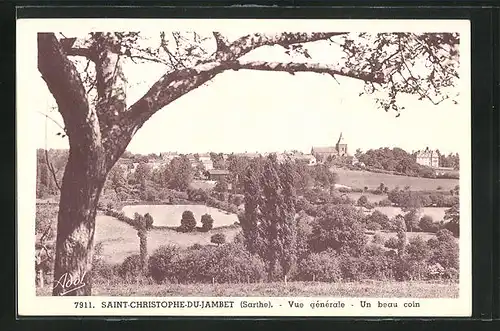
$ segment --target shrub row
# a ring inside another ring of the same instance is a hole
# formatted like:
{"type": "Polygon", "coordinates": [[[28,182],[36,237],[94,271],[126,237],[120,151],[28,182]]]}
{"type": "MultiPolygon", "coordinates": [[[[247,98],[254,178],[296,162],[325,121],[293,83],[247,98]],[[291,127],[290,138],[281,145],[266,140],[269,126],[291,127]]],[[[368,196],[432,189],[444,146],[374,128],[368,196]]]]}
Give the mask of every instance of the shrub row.
{"type": "Polygon", "coordinates": [[[149,275],[158,283],[166,282],[183,283],[209,283],[213,282],[222,283],[255,282],[261,281],[265,279],[265,267],[263,262],[257,257],[249,253],[240,246],[233,244],[224,244],[217,247],[211,246],[194,247],[193,249],[181,250],[176,246],[171,245],[158,248],[151,256],[149,260],[149,275]]]}

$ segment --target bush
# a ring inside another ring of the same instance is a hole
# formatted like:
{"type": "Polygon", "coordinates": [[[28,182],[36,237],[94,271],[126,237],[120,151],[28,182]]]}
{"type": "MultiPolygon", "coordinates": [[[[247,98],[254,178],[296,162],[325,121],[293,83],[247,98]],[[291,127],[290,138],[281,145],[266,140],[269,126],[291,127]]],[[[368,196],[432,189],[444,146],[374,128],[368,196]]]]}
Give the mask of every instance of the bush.
{"type": "Polygon", "coordinates": [[[149,271],[150,276],[158,283],[163,282],[167,278],[169,278],[176,274],[174,267],[175,265],[175,260],[178,256],[179,252],[179,248],[174,245],[169,245],[165,246],[161,246],[155,250],[153,254],[150,256],[148,265],[149,271]]]}
{"type": "Polygon", "coordinates": [[[372,243],[378,245],[384,245],[385,243],[385,241],[383,237],[380,233],[376,233],[373,237],[372,239],[372,243]]]}
{"type": "Polygon", "coordinates": [[[398,240],[396,237],[392,237],[387,240],[386,241],[384,245],[386,248],[393,249],[398,249],[399,245],[398,240]]]}
{"type": "Polygon", "coordinates": [[[238,245],[231,244],[227,244],[219,247],[209,246],[204,246],[197,249],[186,250],[181,252],[177,257],[172,260],[172,264],[167,275],[162,279],[167,279],[173,282],[188,283],[210,283],[214,281],[218,283],[256,282],[265,279],[265,265],[259,258],[251,254],[238,245]]]}
{"type": "Polygon", "coordinates": [[[361,212],[354,207],[349,205],[327,205],[320,212],[312,224],[312,232],[309,243],[312,251],[319,252],[326,250],[329,248],[336,250],[346,250],[355,255],[359,255],[363,250],[367,241],[362,224],[364,217],[361,212]]]}
{"type": "Polygon", "coordinates": [[[213,278],[218,283],[256,282],[257,282],[265,279],[266,275],[265,263],[257,256],[253,255],[237,246],[232,244],[228,244],[215,248],[215,263],[211,265],[213,278]]]}
{"type": "Polygon", "coordinates": [[[297,280],[306,281],[311,281],[313,280],[325,282],[339,282],[342,278],[341,268],[336,254],[332,251],[325,251],[320,253],[313,253],[309,255],[299,263],[297,278],[297,280]]]}
{"type": "Polygon", "coordinates": [[[224,233],[217,233],[211,236],[211,242],[218,245],[224,244],[226,241],[226,237],[224,233]]]}
{"type": "Polygon", "coordinates": [[[412,238],[409,241],[408,245],[406,247],[407,258],[410,260],[415,261],[424,261],[428,259],[430,255],[430,248],[426,242],[420,236],[416,236],[412,238]]]}
{"type": "Polygon", "coordinates": [[[383,229],[387,230],[391,230],[391,226],[390,221],[387,215],[377,210],[374,211],[374,212],[367,217],[367,223],[372,223],[370,222],[378,223],[381,227],[383,229]]]}
{"type": "Polygon", "coordinates": [[[357,204],[359,206],[365,206],[368,202],[368,198],[365,196],[363,195],[358,199],[357,204]]]}
{"type": "Polygon", "coordinates": [[[183,212],[181,220],[181,226],[179,227],[179,231],[184,232],[192,232],[196,227],[196,220],[192,211],[187,210],[183,212]]]}
{"type": "Polygon", "coordinates": [[[130,280],[137,279],[142,273],[142,268],[141,258],[139,254],[135,254],[135,255],[128,256],[123,262],[119,268],[118,272],[120,276],[121,277],[126,280],[130,280]]]}
{"type": "Polygon", "coordinates": [[[203,214],[201,218],[202,227],[202,231],[206,232],[210,231],[213,227],[214,220],[213,219],[210,214],[203,214]]]}
{"type": "Polygon", "coordinates": [[[373,280],[386,280],[394,278],[394,268],[396,264],[396,255],[394,255],[392,251],[386,252],[380,245],[369,244],[366,248],[364,254],[356,259],[356,266],[358,274],[350,275],[356,280],[370,279],[373,280]]]}
{"type": "Polygon", "coordinates": [[[448,268],[444,270],[442,277],[445,279],[456,281],[459,279],[459,272],[457,269],[453,268],[448,268]]]}
{"type": "Polygon", "coordinates": [[[233,204],[237,206],[241,206],[239,205],[243,204],[244,200],[244,196],[239,194],[235,194],[237,195],[233,195],[232,201],[232,205],[233,204]]]}
{"type": "Polygon", "coordinates": [[[379,207],[380,206],[392,206],[392,202],[388,199],[384,199],[378,202],[379,207]]]}
{"type": "Polygon", "coordinates": [[[366,228],[367,230],[378,231],[382,229],[382,227],[379,223],[373,222],[369,222],[366,226],[366,228]]]}
{"type": "Polygon", "coordinates": [[[152,216],[148,213],[147,212],[144,216],[145,224],[147,229],[149,229],[153,227],[154,220],[152,216]]]}
{"type": "Polygon", "coordinates": [[[107,263],[101,259],[94,259],[92,266],[92,278],[93,282],[100,283],[104,283],[109,282],[114,280],[118,277],[120,265],[116,265],[107,263]]]}
{"type": "Polygon", "coordinates": [[[436,233],[436,238],[429,239],[428,244],[431,248],[432,252],[429,261],[432,263],[437,263],[446,269],[447,268],[452,268],[459,269],[459,247],[457,242],[453,235],[449,230],[444,229],[440,230],[436,233]]]}
{"type": "Polygon", "coordinates": [[[436,224],[434,222],[431,216],[425,215],[420,219],[419,224],[420,229],[424,232],[428,232],[435,233],[439,230],[439,226],[436,224]]]}

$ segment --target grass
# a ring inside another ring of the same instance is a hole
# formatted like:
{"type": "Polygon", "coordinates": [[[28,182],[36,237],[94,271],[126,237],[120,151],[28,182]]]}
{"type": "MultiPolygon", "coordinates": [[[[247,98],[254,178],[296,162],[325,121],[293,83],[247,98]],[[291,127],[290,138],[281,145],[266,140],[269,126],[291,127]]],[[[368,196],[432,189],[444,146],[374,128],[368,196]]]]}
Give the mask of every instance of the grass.
{"type": "MultiPolygon", "coordinates": [[[[102,243],[102,255],[106,262],[115,263],[121,263],[128,256],[135,254],[139,254],[139,238],[136,230],[127,224],[109,216],[101,215],[96,216],[96,226],[95,239],[96,243],[102,243]]],[[[203,245],[210,244],[210,238],[214,233],[223,232],[226,236],[226,241],[232,241],[234,237],[238,232],[240,228],[224,228],[220,229],[214,229],[208,232],[181,233],[170,229],[154,229],[148,232],[148,252],[151,254],[154,250],[163,245],[174,244],[184,248],[191,246],[196,243],[203,245]]]]}
{"type": "Polygon", "coordinates": [[[214,220],[214,228],[231,225],[239,219],[236,214],[226,212],[216,208],[198,204],[200,205],[136,205],[126,206],[122,209],[126,216],[133,218],[136,211],[137,212],[142,215],[150,213],[154,220],[154,226],[161,226],[176,227],[180,225],[180,221],[182,217],[182,213],[187,210],[192,211],[198,222],[203,214],[210,214],[214,220]]]}
{"type": "MultiPolygon", "coordinates": [[[[285,296],[290,297],[374,297],[397,298],[403,297],[418,298],[458,298],[459,283],[441,282],[425,282],[421,281],[403,282],[370,281],[368,282],[338,283],[306,282],[271,283],[209,284],[94,284],[92,294],[96,296],[151,296],[158,297],[181,296],[194,296],[235,297],[239,296],[250,297],[254,296],[275,297],[285,296]]],[[[37,295],[50,295],[49,287],[37,290],[37,295]]]]}
{"type": "Polygon", "coordinates": [[[379,173],[357,170],[351,170],[338,168],[334,170],[339,176],[338,184],[349,186],[355,188],[359,188],[363,189],[366,185],[370,189],[375,189],[382,183],[391,189],[397,186],[403,188],[406,186],[410,186],[412,190],[436,190],[438,186],[442,186],[442,190],[448,190],[452,189],[457,185],[459,185],[459,179],[435,179],[403,176],[379,173]]]}
{"type": "Polygon", "coordinates": [[[200,180],[193,180],[191,184],[190,185],[191,188],[196,189],[202,189],[207,190],[212,189],[215,187],[216,183],[216,181],[200,180]]]}
{"type": "MultiPolygon", "coordinates": [[[[427,215],[432,217],[434,222],[438,222],[444,219],[445,211],[450,208],[440,207],[425,207],[421,209],[421,216],[427,215]]],[[[389,206],[387,207],[375,207],[374,210],[378,210],[386,215],[390,218],[392,218],[399,214],[406,214],[400,209],[402,208],[389,206]]]]}

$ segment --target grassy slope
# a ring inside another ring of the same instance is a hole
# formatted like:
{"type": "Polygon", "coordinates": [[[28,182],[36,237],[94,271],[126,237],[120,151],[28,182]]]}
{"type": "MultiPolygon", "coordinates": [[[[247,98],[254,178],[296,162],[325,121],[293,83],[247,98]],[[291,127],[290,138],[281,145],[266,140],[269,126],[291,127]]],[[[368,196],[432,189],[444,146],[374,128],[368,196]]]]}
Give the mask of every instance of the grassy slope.
{"type": "MultiPolygon", "coordinates": [[[[139,239],[137,235],[137,231],[127,224],[109,216],[102,215],[98,215],[96,219],[96,243],[102,242],[103,246],[102,254],[106,262],[115,263],[121,262],[128,256],[134,254],[139,254],[139,239]]],[[[180,233],[174,230],[168,229],[155,229],[150,231],[148,237],[148,250],[150,254],[160,246],[170,244],[175,244],[181,247],[188,247],[196,243],[204,245],[210,244],[210,238],[214,233],[223,232],[226,236],[226,240],[230,242],[239,230],[234,228],[213,229],[206,233],[199,232],[189,233],[180,233]]]]}
{"type": "Polygon", "coordinates": [[[340,184],[356,188],[363,188],[366,186],[370,189],[376,189],[382,182],[391,189],[397,186],[403,188],[406,186],[410,186],[412,190],[436,190],[438,186],[441,186],[443,190],[449,190],[453,188],[457,185],[459,185],[459,179],[435,179],[414,177],[402,176],[378,173],[374,173],[366,171],[339,169],[334,170],[339,176],[338,184],[340,184]]]}
{"type": "MultiPolygon", "coordinates": [[[[341,297],[380,297],[391,298],[400,297],[423,298],[449,298],[458,297],[458,283],[414,282],[389,282],[373,281],[371,282],[341,283],[301,282],[290,282],[286,285],[282,283],[224,284],[152,284],[94,284],[93,289],[93,295],[100,296],[153,296],[158,297],[181,296],[263,296],[276,297],[283,296],[298,297],[302,296],[341,297]]],[[[38,289],[37,295],[50,295],[48,287],[42,290],[38,289]]]]}

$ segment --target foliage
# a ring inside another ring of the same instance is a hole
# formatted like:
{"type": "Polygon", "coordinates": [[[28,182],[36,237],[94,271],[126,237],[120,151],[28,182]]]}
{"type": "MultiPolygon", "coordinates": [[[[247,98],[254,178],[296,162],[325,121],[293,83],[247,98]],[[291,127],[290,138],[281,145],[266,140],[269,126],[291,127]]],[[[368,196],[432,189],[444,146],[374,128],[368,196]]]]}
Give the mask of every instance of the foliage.
{"type": "Polygon", "coordinates": [[[411,209],[404,215],[404,219],[406,227],[410,232],[418,231],[420,230],[418,226],[419,222],[419,215],[420,211],[417,209],[411,209]]]}
{"type": "Polygon", "coordinates": [[[392,230],[392,226],[390,221],[387,215],[383,213],[378,210],[374,210],[368,217],[367,215],[366,221],[368,224],[373,223],[378,224],[380,225],[380,229],[388,230],[392,230]]]}
{"type": "Polygon", "coordinates": [[[459,248],[455,238],[451,232],[446,229],[441,229],[436,234],[436,238],[429,239],[428,244],[432,250],[432,254],[430,258],[430,263],[439,263],[442,267],[447,268],[453,268],[459,271],[459,248]]]}
{"type": "Polygon", "coordinates": [[[226,238],[225,234],[220,232],[220,233],[213,234],[210,239],[212,243],[219,245],[223,244],[226,242],[226,238]]]}
{"type": "Polygon", "coordinates": [[[328,166],[324,164],[318,164],[309,168],[311,168],[311,176],[315,182],[316,186],[320,186],[320,187],[329,189],[331,187],[338,181],[338,175],[330,170],[328,166]]]}
{"type": "Polygon", "coordinates": [[[365,206],[368,202],[368,198],[364,195],[363,195],[358,199],[357,204],[359,206],[365,206]]]}
{"type": "Polygon", "coordinates": [[[245,212],[239,217],[245,239],[247,249],[252,253],[258,254],[267,264],[269,277],[279,275],[278,268],[286,275],[292,268],[295,262],[296,254],[296,238],[295,203],[296,197],[292,165],[288,162],[279,165],[274,154],[272,154],[264,160],[258,160],[250,165],[244,178],[245,206],[245,212]]]}
{"type": "Polygon", "coordinates": [[[169,164],[164,171],[164,181],[167,185],[168,188],[180,191],[186,191],[193,179],[194,174],[189,159],[185,156],[180,156],[182,157],[177,157],[171,160],[169,164]]]}
{"type": "Polygon", "coordinates": [[[459,204],[457,203],[450,208],[445,211],[444,221],[449,221],[445,224],[445,228],[452,232],[454,236],[458,237],[459,235],[459,231],[460,213],[459,204]]]}
{"type": "Polygon", "coordinates": [[[367,240],[362,227],[363,214],[354,207],[347,205],[326,205],[320,212],[312,224],[312,234],[310,240],[311,251],[318,252],[324,251],[330,248],[339,251],[347,251],[354,256],[360,255],[364,249],[367,240]]]}
{"type": "Polygon", "coordinates": [[[324,251],[319,253],[312,253],[300,262],[298,269],[298,273],[296,277],[297,280],[310,281],[314,280],[324,282],[339,282],[342,278],[342,274],[339,261],[334,251],[324,251]]]}
{"type": "Polygon", "coordinates": [[[159,283],[166,281],[184,283],[208,283],[215,282],[219,283],[254,282],[265,279],[265,267],[263,262],[257,257],[251,254],[237,245],[231,244],[226,244],[217,247],[203,246],[196,249],[192,249],[180,251],[175,247],[168,247],[159,249],[150,257],[150,272],[153,279],[159,283]]]}
{"type": "Polygon", "coordinates": [[[223,178],[217,182],[215,186],[214,190],[218,192],[227,192],[229,187],[227,181],[223,178]]]}
{"type": "Polygon", "coordinates": [[[209,214],[203,214],[201,218],[202,227],[202,231],[207,232],[213,228],[213,225],[214,221],[211,215],[209,214]]]}
{"type": "Polygon", "coordinates": [[[196,220],[192,211],[188,210],[187,210],[183,212],[181,219],[181,224],[179,228],[179,231],[184,232],[190,232],[196,229],[196,220]]]}
{"type": "Polygon", "coordinates": [[[380,233],[375,233],[372,239],[372,243],[376,245],[380,245],[384,246],[385,242],[384,238],[383,237],[380,233]]]}
{"type": "Polygon", "coordinates": [[[386,240],[384,246],[387,248],[397,250],[399,246],[398,240],[397,237],[390,237],[390,238],[386,240]]]}
{"type": "Polygon", "coordinates": [[[435,223],[434,222],[431,216],[425,215],[420,219],[419,223],[419,227],[423,232],[427,232],[436,233],[439,229],[439,225],[435,223]]]}
{"type": "Polygon", "coordinates": [[[127,280],[136,279],[142,274],[142,260],[140,255],[136,254],[137,255],[132,255],[127,257],[123,262],[120,267],[118,271],[119,275],[123,278],[127,280]]]}
{"type": "Polygon", "coordinates": [[[166,279],[176,275],[174,264],[175,262],[180,250],[177,246],[173,245],[167,245],[165,246],[161,246],[155,250],[153,254],[150,256],[148,264],[149,266],[149,273],[152,278],[158,283],[162,282],[166,279]]]}

